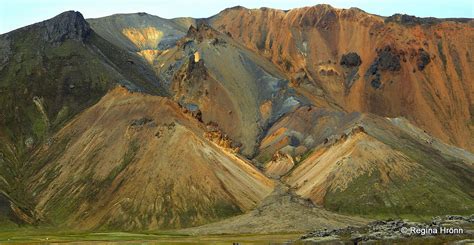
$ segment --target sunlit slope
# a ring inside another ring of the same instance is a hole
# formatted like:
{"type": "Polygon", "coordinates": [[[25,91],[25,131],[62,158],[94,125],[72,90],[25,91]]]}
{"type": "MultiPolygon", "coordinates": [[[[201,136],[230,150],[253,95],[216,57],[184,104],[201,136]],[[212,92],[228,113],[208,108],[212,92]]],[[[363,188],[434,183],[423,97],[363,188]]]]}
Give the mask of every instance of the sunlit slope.
{"type": "Polygon", "coordinates": [[[97,104],[78,116],[55,136],[55,143],[42,149],[38,154],[44,166],[31,183],[38,204],[36,209],[46,220],[78,229],[140,229],[175,228],[199,225],[234,215],[250,209],[272,191],[273,183],[248,162],[204,138],[204,129],[200,122],[189,114],[184,114],[178,104],[166,98],[131,93],[122,88],[117,88],[108,94],[97,104]]]}
{"type": "Polygon", "coordinates": [[[393,126],[385,119],[369,118],[363,120],[356,126],[325,144],[318,147],[291,172],[284,180],[295,189],[297,194],[310,199],[314,202],[322,205],[330,210],[348,214],[368,215],[373,217],[430,216],[448,213],[459,214],[471,214],[474,209],[474,199],[472,191],[474,186],[471,176],[474,176],[474,155],[462,150],[444,144],[433,138],[422,138],[423,134],[409,135],[393,126]],[[436,148],[431,146],[437,144],[436,148]]]}
{"type": "Polygon", "coordinates": [[[240,147],[241,153],[249,158],[255,154],[258,140],[269,126],[284,114],[295,109],[299,106],[306,103],[306,99],[289,87],[285,75],[270,62],[237,43],[231,38],[214,30],[205,24],[200,22],[197,28],[191,26],[186,36],[179,40],[176,46],[165,51],[154,59],[152,63],[155,70],[168,87],[174,99],[184,106],[189,106],[201,112],[203,122],[213,124],[230,137],[236,146],[240,147]]]}
{"type": "Polygon", "coordinates": [[[403,118],[383,118],[373,114],[347,113],[308,106],[303,106],[279,119],[266,133],[259,146],[259,153],[256,159],[263,164],[264,171],[268,176],[281,179],[292,187],[296,194],[330,210],[346,214],[363,215],[371,217],[388,217],[429,216],[445,214],[472,214],[474,197],[472,176],[474,176],[474,155],[467,150],[446,144],[441,140],[428,134],[403,118]]]}
{"type": "Polygon", "coordinates": [[[92,29],[105,39],[114,44],[127,50],[135,52],[150,50],[164,50],[175,45],[176,41],[185,35],[190,25],[195,23],[194,19],[188,18],[166,19],[144,13],[138,13],[134,14],[118,14],[101,18],[89,19],[86,21],[90,24],[92,29]]]}
{"type": "Polygon", "coordinates": [[[446,142],[472,151],[474,147],[474,87],[473,83],[474,57],[474,29],[472,19],[427,19],[397,15],[389,17],[376,16],[355,8],[347,9],[336,9],[326,4],[286,11],[265,8],[257,9],[248,9],[241,7],[227,9],[209,19],[209,23],[218,30],[231,36],[242,44],[276,64],[290,79],[295,88],[309,98],[316,101],[321,99],[336,103],[347,111],[367,112],[390,117],[404,117],[414,124],[446,142]]]}

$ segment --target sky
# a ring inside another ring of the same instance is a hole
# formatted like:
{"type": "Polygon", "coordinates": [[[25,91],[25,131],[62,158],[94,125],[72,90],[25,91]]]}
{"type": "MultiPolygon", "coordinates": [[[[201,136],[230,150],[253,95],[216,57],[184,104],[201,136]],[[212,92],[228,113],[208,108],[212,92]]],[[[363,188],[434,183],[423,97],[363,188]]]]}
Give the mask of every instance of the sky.
{"type": "Polygon", "coordinates": [[[266,7],[282,9],[288,9],[326,3],[339,8],[357,7],[367,12],[385,16],[389,16],[395,13],[402,13],[424,17],[436,17],[440,18],[459,17],[474,18],[474,0],[348,0],[230,0],[0,0],[0,33],[5,33],[18,28],[50,18],[62,12],[70,10],[80,11],[85,18],[101,17],[119,13],[126,13],[145,12],[165,18],[184,17],[193,17],[198,18],[211,16],[226,8],[240,5],[249,8],[255,8],[266,7]]]}

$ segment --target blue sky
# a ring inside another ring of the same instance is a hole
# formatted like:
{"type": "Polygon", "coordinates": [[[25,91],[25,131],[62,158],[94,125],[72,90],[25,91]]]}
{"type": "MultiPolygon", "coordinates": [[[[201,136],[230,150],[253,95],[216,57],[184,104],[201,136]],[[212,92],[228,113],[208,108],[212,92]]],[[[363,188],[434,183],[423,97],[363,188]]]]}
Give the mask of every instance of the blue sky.
{"type": "Polygon", "coordinates": [[[107,16],[116,13],[122,13],[145,12],[166,18],[181,17],[208,17],[217,13],[224,8],[240,5],[250,8],[269,7],[273,8],[286,9],[305,6],[309,6],[321,3],[327,3],[340,8],[358,7],[368,12],[386,16],[396,13],[404,13],[424,17],[430,16],[443,18],[448,17],[463,17],[474,18],[474,0],[453,0],[449,1],[443,0],[327,0],[323,1],[315,0],[132,0],[39,0],[0,0],[0,33],[4,33],[23,26],[47,19],[67,10],[78,10],[87,18],[107,16]]]}

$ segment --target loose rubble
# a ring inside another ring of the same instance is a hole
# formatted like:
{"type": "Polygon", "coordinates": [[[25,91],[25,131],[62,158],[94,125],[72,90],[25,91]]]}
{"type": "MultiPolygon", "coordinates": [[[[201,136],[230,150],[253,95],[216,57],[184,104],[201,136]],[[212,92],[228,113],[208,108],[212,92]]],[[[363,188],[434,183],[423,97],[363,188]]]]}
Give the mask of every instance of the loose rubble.
{"type": "Polygon", "coordinates": [[[474,232],[473,228],[474,222],[474,215],[466,216],[451,215],[433,217],[431,221],[426,223],[412,222],[405,220],[397,220],[375,221],[370,223],[364,227],[348,227],[339,229],[327,230],[329,229],[316,230],[305,235],[299,239],[306,242],[349,241],[355,244],[380,240],[402,240],[414,238],[434,238],[434,236],[462,236],[462,239],[470,238],[474,240],[474,232]]]}

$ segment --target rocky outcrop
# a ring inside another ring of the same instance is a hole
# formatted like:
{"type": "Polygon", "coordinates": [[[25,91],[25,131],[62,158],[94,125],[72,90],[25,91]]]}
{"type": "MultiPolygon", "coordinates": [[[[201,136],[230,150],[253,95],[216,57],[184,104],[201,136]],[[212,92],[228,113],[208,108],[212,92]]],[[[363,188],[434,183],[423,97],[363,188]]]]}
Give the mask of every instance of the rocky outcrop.
{"type": "Polygon", "coordinates": [[[395,72],[400,71],[401,67],[400,59],[400,55],[396,53],[396,50],[389,46],[387,46],[381,50],[377,50],[378,55],[367,71],[365,76],[369,80],[372,87],[378,89],[382,87],[381,72],[389,71],[390,72],[395,72]]]}
{"type": "Polygon", "coordinates": [[[427,18],[422,18],[410,15],[404,14],[395,14],[391,16],[390,16],[385,19],[385,22],[388,23],[392,22],[407,26],[422,25],[433,25],[437,24],[441,22],[441,20],[436,18],[431,17],[427,18]]]}
{"type": "Polygon", "coordinates": [[[395,49],[389,46],[387,46],[382,49],[377,51],[378,56],[372,64],[370,69],[368,70],[372,73],[379,71],[377,70],[384,71],[390,71],[394,72],[396,71],[400,71],[401,67],[400,60],[400,56],[395,49]]]}
{"type": "Polygon", "coordinates": [[[431,62],[431,59],[430,54],[423,49],[419,49],[418,51],[417,62],[417,66],[419,71],[423,71],[427,65],[431,62]]]}
{"type": "Polygon", "coordinates": [[[371,222],[367,226],[359,227],[354,227],[350,226],[342,229],[322,229],[314,231],[302,236],[300,239],[307,242],[318,242],[331,240],[333,242],[352,242],[355,244],[378,241],[389,241],[394,242],[396,241],[405,242],[409,239],[423,239],[418,242],[426,241],[435,237],[443,237],[455,236],[467,238],[473,235],[468,227],[474,225],[474,215],[469,216],[447,215],[440,217],[441,216],[433,217],[431,221],[426,223],[412,222],[405,220],[383,220],[371,222]]]}
{"type": "Polygon", "coordinates": [[[62,42],[68,39],[79,41],[83,41],[86,37],[90,35],[91,29],[89,25],[84,18],[80,12],[73,11],[69,11],[61,14],[49,20],[37,24],[45,28],[42,34],[44,40],[49,42],[54,43],[62,42]]]}
{"type": "Polygon", "coordinates": [[[340,64],[344,69],[345,75],[345,91],[347,94],[349,90],[352,86],[355,81],[359,79],[359,73],[358,75],[359,67],[362,63],[362,61],[359,55],[355,52],[350,52],[346,54],[345,54],[341,57],[340,64]]]}
{"type": "Polygon", "coordinates": [[[451,21],[463,23],[466,23],[473,20],[469,18],[449,18],[441,19],[430,17],[425,18],[404,14],[395,14],[384,19],[386,23],[392,23],[390,22],[396,23],[407,26],[412,26],[421,25],[430,26],[438,24],[443,22],[444,21],[451,21]]]}
{"type": "Polygon", "coordinates": [[[355,52],[349,52],[351,53],[344,54],[341,59],[339,64],[348,68],[357,67],[361,65],[362,61],[359,55],[355,52]]]}
{"type": "Polygon", "coordinates": [[[147,125],[152,126],[156,126],[156,123],[154,123],[154,120],[148,117],[144,117],[137,119],[133,119],[130,124],[131,127],[135,127],[136,128],[141,127],[147,125]]]}
{"type": "Polygon", "coordinates": [[[201,42],[205,40],[209,40],[212,45],[215,45],[219,43],[225,43],[225,40],[219,37],[220,33],[219,33],[206,23],[203,21],[197,23],[197,27],[193,26],[190,26],[186,35],[186,38],[194,40],[198,42],[201,42]]]}
{"type": "Polygon", "coordinates": [[[292,156],[291,156],[280,151],[277,151],[269,162],[265,164],[264,169],[264,173],[269,177],[278,179],[282,176],[286,174],[294,167],[295,163],[292,156]]]}
{"type": "Polygon", "coordinates": [[[227,150],[228,150],[233,153],[237,153],[239,152],[242,145],[240,143],[234,142],[233,141],[228,135],[221,130],[216,122],[212,122],[207,123],[206,128],[206,132],[204,133],[204,137],[210,141],[227,150]]]}

